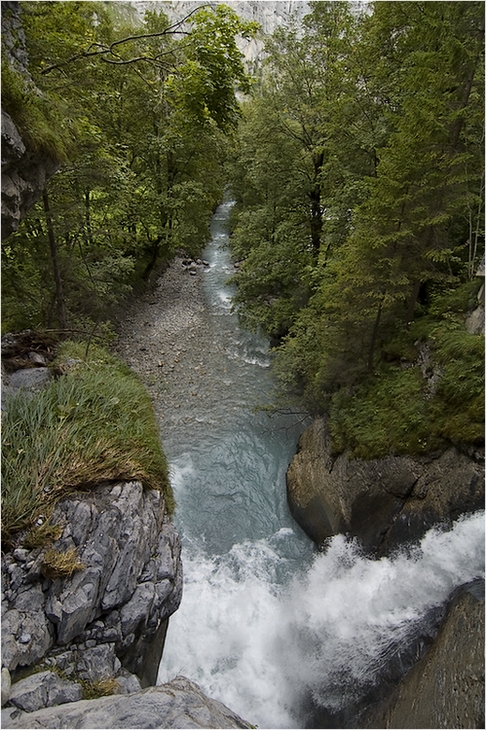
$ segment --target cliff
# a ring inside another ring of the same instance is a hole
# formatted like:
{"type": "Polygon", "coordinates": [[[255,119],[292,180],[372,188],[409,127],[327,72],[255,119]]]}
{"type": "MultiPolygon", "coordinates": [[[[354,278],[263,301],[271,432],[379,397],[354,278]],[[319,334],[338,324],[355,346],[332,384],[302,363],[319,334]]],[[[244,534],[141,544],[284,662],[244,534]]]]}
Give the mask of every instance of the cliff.
{"type": "MultiPolygon", "coordinates": [[[[2,107],[1,119],[1,235],[3,240],[16,230],[28,211],[40,197],[47,181],[59,168],[59,160],[45,151],[34,149],[23,136],[11,116],[2,107]]],[[[21,23],[21,11],[19,2],[2,2],[2,57],[2,62],[12,68],[13,72],[23,79],[31,94],[39,93],[33,83],[28,70],[28,58],[25,46],[25,38],[21,23]]]]}
{"type": "Polygon", "coordinates": [[[2,664],[15,676],[21,668],[32,668],[56,671],[82,689],[82,681],[93,683],[109,679],[122,680],[132,674],[131,687],[149,686],[155,683],[168,619],[181,602],[182,576],[179,537],[167,517],[164,500],[156,490],[144,490],[139,482],[102,485],[90,492],[73,495],[56,506],[52,522],[63,527],[61,537],[47,549],[43,547],[30,550],[20,547],[4,555],[2,561],[2,664]],[[76,570],[71,576],[61,577],[52,566],[52,551],[59,556],[71,556],[74,548],[78,557],[76,570]]]}
{"type": "Polygon", "coordinates": [[[287,487],[289,506],[294,517],[316,544],[321,545],[327,538],[339,533],[347,533],[360,539],[366,548],[380,555],[388,553],[402,543],[420,538],[434,523],[454,519],[459,515],[484,507],[484,449],[477,448],[465,453],[452,446],[442,454],[421,457],[395,456],[371,460],[351,459],[347,453],[333,455],[328,420],[324,417],[315,420],[301,437],[297,453],[290,465],[287,474],[287,487]]]}
{"type": "Polygon", "coordinates": [[[42,194],[47,180],[55,173],[59,166],[59,162],[55,159],[31,149],[24,142],[21,135],[11,117],[2,110],[1,117],[1,163],[2,167],[1,192],[1,232],[3,240],[17,230],[20,222],[42,194]]]}
{"type": "MultiPolygon", "coordinates": [[[[426,457],[394,456],[367,461],[352,458],[346,453],[333,455],[327,418],[317,418],[301,437],[298,452],[290,464],[287,474],[288,502],[295,519],[318,545],[323,546],[327,538],[342,532],[358,538],[367,550],[378,557],[390,554],[398,548],[418,539],[432,526],[438,523],[448,524],[461,514],[484,508],[484,449],[472,449],[466,454],[453,446],[443,453],[426,457]]],[[[395,728],[448,728],[483,727],[484,687],[484,584],[477,591],[457,593],[449,604],[445,618],[435,637],[423,637],[428,650],[417,664],[419,654],[412,659],[412,667],[404,676],[405,666],[378,690],[380,702],[355,724],[341,725],[346,727],[395,728]]]]}
{"type": "MultiPolygon", "coordinates": [[[[169,514],[170,489],[149,488],[136,480],[114,482],[108,478],[95,485],[65,492],[65,496],[57,502],[50,520],[39,514],[36,521],[38,532],[19,531],[10,533],[11,546],[2,553],[2,708],[3,727],[63,727],[87,721],[90,727],[248,727],[243,721],[226,708],[203,695],[199,687],[180,677],[168,686],[142,690],[156,684],[169,618],[180,605],[182,593],[181,542],[169,514]],[[32,533],[39,546],[32,547],[32,533]],[[42,533],[43,525],[48,527],[49,535],[42,533]]],[[[17,336],[5,336],[2,340],[4,377],[2,406],[9,417],[18,392],[27,390],[27,398],[20,399],[25,409],[46,386],[53,388],[53,369],[46,366],[52,359],[51,342],[26,331],[17,336]]],[[[117,394],[122,397],[120,380],[117,394]]]]}
{"type": "Polygon", "coordinates": [[[446,615],[433,646],[413,668],[385,702],[371,712],[359,727],[375,728],[484,728],[484,598],[479,600],[474,590],[459,591],[451,601],[446,615]]]}

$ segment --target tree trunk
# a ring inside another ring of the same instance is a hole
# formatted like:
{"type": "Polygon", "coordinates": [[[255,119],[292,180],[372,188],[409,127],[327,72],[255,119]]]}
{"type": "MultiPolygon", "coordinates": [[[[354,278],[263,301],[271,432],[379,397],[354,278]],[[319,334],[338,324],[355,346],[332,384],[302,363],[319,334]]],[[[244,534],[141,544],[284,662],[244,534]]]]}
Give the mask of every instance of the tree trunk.
{"type": "Polygon", "coordinates": [[[149,280],[150,275],[155,267],[159,253],[160,244],[162,240],[162,236],[158,236],[152,243],[151,252],[151,256],[146,266],[142,275],[142,279],[145,281],[149,280]]]}
{"type": "Polygon", "coordinates": [[[373,368],[374,353],[378,334],[379,326],[381,318],[382,306],[382,302],[380,302],[378,308],[377,314],[375,320],[370,347],[369,355],[368,360],[368,370],[371,372],[373,368]]]}
{"type": "Polygon", "coordinates": [[[313,157],[314,177],[313,186],[309,194],[311,205],[311,214],[310,223],[311,241],[313,250],[316,255],[319,253],[321,240],[322,226],[321,185],[320,187],[319,177],[324,160],[324,153],[319,153],[313,157]]]}
{"type": "Polygon", "coordinates": [[[412,322],[416,303],[419,295],[421,284],[420,280],[416,280],[414,284],[411,297],[410,297],[405,316],[405,324],[409,324],[412,322]]]}
{"type": "Polygon", "coordinates": [[[85,210],[86,235],[86,240],[89,245],[92,246],[92,236],[91,219],[90,196],[90,189],[86,189],[84,194],[85,210]]]}
{"type": "Polygon", "coordinates": [[[47,192],[45,189],[42,195],[44,211],[45,212],[48,236],[55,285],[57,312],[60,330],[66,330],[67,324],[65,305],[63,290],[63,284],[59,264],[58,249],[55,237],[50,206],[47,192]]]}

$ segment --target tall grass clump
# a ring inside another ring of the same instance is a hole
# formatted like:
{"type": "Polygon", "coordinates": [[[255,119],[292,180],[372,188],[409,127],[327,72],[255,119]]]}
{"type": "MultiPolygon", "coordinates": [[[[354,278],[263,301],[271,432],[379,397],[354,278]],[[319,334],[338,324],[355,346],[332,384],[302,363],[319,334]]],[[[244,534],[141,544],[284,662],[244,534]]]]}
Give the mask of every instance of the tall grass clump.
{"type": "Polygon", "coordinates": [[[88,489],[106,481],[139,480],[145,487],[163,490],[169,512],[174,507],[168,474],[168,466],[160,444],[157,424],[150,399],[138,377],[124,363],[92,344],[87,358],[85,344],[63,343],[54,365],[62,375],[43,390],[35,394],[22,392],[8,400],[3,420],[2,501],[2,537],[8,543],[17,532],[32,528],[37,523],[46,519],[57,501],[71,490],[88,489]]]}

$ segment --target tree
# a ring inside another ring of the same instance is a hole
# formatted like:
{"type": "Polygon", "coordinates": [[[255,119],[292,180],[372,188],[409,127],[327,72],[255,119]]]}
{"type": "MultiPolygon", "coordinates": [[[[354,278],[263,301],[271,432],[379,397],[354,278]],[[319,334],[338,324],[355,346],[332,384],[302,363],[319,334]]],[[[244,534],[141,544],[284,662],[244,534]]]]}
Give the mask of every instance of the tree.
{"type": "MultiPolygon", "coordinates": [[[[254,178],[248,194],[239,194],[241,210],[235,226],[236,250],[245,256],[238,275],[240,307],[266,326],[270,318],[263,308],[255,307],[255,290],[260,301],[278,291],[289,269],[308,286],[309,298],[294,303],[289,330],[276,351],[275,368],[285,387],[297,389],[311,410],[331,412],[331,429],[340,448],[353,440],[362,456],[389,450],[390,442],[377,443],[376,432],[387,433],[381,421],[372,435],[364,433],[367,427],[395,404],[396,422],[394,448],[424,449],[444,437],[469,438],[478,432],[479,377],[472,353],[478,354],[477,343],[463,341],[461,323],[474,285],[468,283],[484,247],[482,236],[484,191],[484,21],[481,3],[391,3],[377,2],[370,13],[352,22],[342,4],[313,3],[301,36],[293,29],[280,31],[269,46],[272,79],[263,82],[268,101],[261,119],[271,105],[274,128],[293,139],[295,146],[282,146],[282,153],[298,170],[297,149],[310,186],[297,184],[287,200],[279,189],[279,220],[283,228],[293,220],[295,210],[305,199],[310,211],[309,234],[294,235],[293,254],[285,249],[289,264],[282,277],[277,264],[284,262],[261,229],[247,252],[238,243],[250,229],[249,213],[262,203],[264,186],[254,178]],[[458,416],[451,384],[460,369],[457,361],[434,396],[428,394],[416,362],[425,347],[435,367],[444,368],[444,352],[459,353],[461,345],[464,355],[462,366],[473,384],[462,402],[473,423],[469,431],[458,416]],[[299,261],[299,252],[304,244],[313,252],[312,263],[299,261]],[[394,394],[382,409],[385,389],[394,394]],[[402,362],[409,363],[410,373],[403,375],[402,362]],[[413,411],[422,423],[418,429],[413,411]],[[434,438],[425,438],[428,427],[434,438]]],[[[237,192],[252,176],[246,171],[237,178],[237,192]]],[[[249,172],[248,151],[240,157],[249,172]]],[[[286,178],[276,178],[285,190],[286,178]]],[[[285,297],[292,295],[289,283],[285,297]]]]}
{"type": "MultiPolygon", "coordinates": [[[[248,81],[233,34],[253,34],[256,25],[241,22],[228,8],[195,11],[171,26],[163,13],[148,11],[141,26],[134,27],[127,15],[112,12],[108,3],[23,3],[24,19],[32,78],[53,110],[48,117],[53,129],[69,141],[62,168],[48,186],[48,208],[37,206],[8,245],[8,264],[18,272],[15,257],[26,255],[22,239],[49,241],[53,265],[59,327],[76,326],[84,320],[90,327],[110,315],[110,308],[139,277],[148,278],[161,258],[170,257],[179,246],[195,254],[206,240],[210,215],[221,195],[224,182],[220,166],[225,153],[224,133],[233,127],[237,114],[235,84],[247,90],[248,81]],[[219,84],[224,93],[215,94],[219,84]]],[[[27,105],[34,92],[30,90],[23,96],[27,105]]],[[[49,306],[49,324],[54,310],[49,306]]]]}
{"type": "Polygon", "coordinates": [[[239,146],[233,173],[233,184],[239,208],[243,208],[235,229],[233,243],[235,255],[245,259],[235,279],[238,286],[237,303],[241,304],[241,313],[247,322],[262,325],[273,338],[282,338],[288,331],[299,309],[306,304],[318,278],[319,269],[325,266],[331,252],[345,240],[350,223],[350,211],[360,197],[362,176],[372,170],[374,159],[354,132],[348,133],[351,121],[359,117],[355,100],[357,66],[349,62],[358,25],[345,2],[311,4],[313,11],[305,20],[303,30],[293,26],[278,29],[266,44],[267,58],[260,86],[241,124],[239,146]]]}

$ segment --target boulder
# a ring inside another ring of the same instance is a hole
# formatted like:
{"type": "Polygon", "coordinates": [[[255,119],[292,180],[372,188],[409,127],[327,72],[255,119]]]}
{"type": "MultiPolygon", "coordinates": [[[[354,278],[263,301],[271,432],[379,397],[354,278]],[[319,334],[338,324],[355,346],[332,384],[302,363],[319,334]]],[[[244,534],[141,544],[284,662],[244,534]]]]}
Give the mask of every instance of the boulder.
{"type": "Polygon", "coordinates": [[[367,728],[484,728],[484,644],[485,640],[484,619],[484,599],[480,600],[470,591],[456,593],[450,604],[443,623],[434,643],[422,659],[411,669],[391,695],[378,707],[373,709],[358,727],[367,728]]]}
{"type": "Polygon", "coordinates": [[[17,682],[12,686],[8,703],[26,712],[32,712],[44,707],[49,707],[77,701],[83,698],[83,690],[80,684],[62,678],[52,671],[44,671],[30,676],[17,682]]]}
{"type": "Polygon", "coordinates": [[[182,574],[179,537],[166,512],[164,500],[159,490],[145,490],[139,482],[102,485],[88,492],[73,494],[57,504],[52,520],[63,526],[62,536],[51,545],[56,551],[65,552],[75,548],[82,567],[67,578],[44,578],[42,566],[45,549],[28,550],[20,547],[2,557],[2,665],[12,672],[20,667],[44,662],[64,671],[68,668],[82,678],[92,681],[117,675],[122,666],[131,674],[137,673],[144,686],[155,684],[168,618],[179,606],[182,590],[182,574]]]}
{"type": "Polygon", "coordinates": [[[105,729],[114,728],[250,728],[251,726],[221,703],[206,697],[198,686],[184,677],[178,677],[169,683],[127,695],[115,695],[94,700],[86,700],[72,703],[54,708],[47,708],[32,713],[16,712],[10,709],[2,710],[2,728],[101,728],[105,729]]]}
{"type": "Polygon", "coordinates": [[[430,526],[440,521],[454,519],[463,513],[480,508],[484,505],[484,453],[476,452],[470,456],[453,447],[440,455],[423,457],[393,456],[367,461],[352,458],[346,453],[338,455],[333,454],[327,418],[317,418],[301,436],[298,451],[287,470],[287,491],[289,507],[296,520],[316,544],[321,545],[330,537],[339,533],[347,533],[360,539],[366,549],[382,554],[388,553],[402,543],[420,538],[430,526]]]}
{"type": "Polygon", "coordinates": [[[11,390],[17,390],[21,388],[25,389],[36,390],[41,388],[51,379],[51,371],[46,367],[37,367],[35,368],[21,369],[10,374],[8,384],[11,390]]]}
{"type": "Polygon", "coordinates": [[[1,671],[1,706],[3,707],[7,702],[9,700],[11,687],[11,678],[9,670],[4,666],[1,671]]]}

